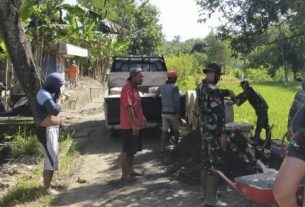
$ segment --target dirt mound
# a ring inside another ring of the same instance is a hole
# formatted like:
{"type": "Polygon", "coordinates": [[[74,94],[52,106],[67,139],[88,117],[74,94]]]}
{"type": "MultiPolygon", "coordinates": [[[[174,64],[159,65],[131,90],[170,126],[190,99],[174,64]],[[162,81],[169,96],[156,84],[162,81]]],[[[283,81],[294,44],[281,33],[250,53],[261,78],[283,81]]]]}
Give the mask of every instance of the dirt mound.
{"type": "Polygon", "coordinates": [[[167,172],[181,181],[191,184],[198,184],[200,180],[199,177],[200,173],[201,151],[201,142],[199,130],[193,130],[195,131],[190,131],[186,133],[183,137],[181,141],[173,150],[170,155],[169,167],[167,172]]]}

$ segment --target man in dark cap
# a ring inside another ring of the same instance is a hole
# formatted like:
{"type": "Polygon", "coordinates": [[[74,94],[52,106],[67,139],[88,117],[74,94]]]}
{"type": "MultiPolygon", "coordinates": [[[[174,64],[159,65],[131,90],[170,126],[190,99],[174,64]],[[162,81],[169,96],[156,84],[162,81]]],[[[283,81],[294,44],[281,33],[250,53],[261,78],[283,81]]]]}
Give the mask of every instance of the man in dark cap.
{"type": "Polygon", "coordinates": [[[137,151],[142,151],[142,130],[145,124],[145,120],[142,109],[140,95],[137,87],[142,84],[144,78],[144,74],[141,68],[134,68],[130,70],[130,75],[124,87],[122,88],[120,100],[120,127],[122,132],[123,144],[121,155],[120,154],[122,165],[122,176],[120,180],[130,182],[136,181],[135,176],[140,176],[143,174],[134,171],[133,164],[134,156],[137,151]]]}
{"type": "Polygon", "coordinates": [[[205,206],[213,206],[220,207],[227,206],[227,204],[219,200],[216,195],[219,178],[213,174],[213,169],[223,170],[223,159],[222,155],[224,150],[226,150],[228,136],[225,133],[225,112],[224,97],[231,97],[234,101],[235,96],[232,91],[224,89],[218,89],[216,86],[222,74],[221,72],[221,68],[217,63],[212,63],[207,65],[203,71],[206,75],[206,78],[196,88],[197,99],[200,115],[200,126],[202,145],[202,156],[201,179],[204,203],[205,206]]]}
{"type": "Polygon", "coordinates": [[[256,144],[261,143],[265,143],[261,140],[260,135],[262,128],[264,128],[266,132],[265,148],[270,149],[271,145],[271,129],[269,125],[268,118],[268,106],[266,102],[262,96],[255,90],[252,88],[247,80],[243,80],[245,81],[241,81],[240,86],[242,87],[243,91],[243,92],[237,95],[235,103],[239,106],[243,104],[247,99],[251,105],[254,109],[257,116],[257,120],[255,132],[254,141],[256,144]]]}
{"type": "Polygon", "coordinates": [[[45,159],[44,162],[43,181],[46,192],[52,195],[56,195],[60,193],[51,187],[51,182],[53,177],[54,171],[58,170],[59,166],[59,157],[58,146],[59,130],[60,120],[58,116],[61,110],[61,107],[58,103],[61,93],[62,88],[64,84],[64,79],[62,74],[56,72],[48,75],[45,83],[42,88],[38,91],[36,96],[40,125],[37,130],[37,135],[38,139],[42,146],[42,151],[45,159]]]}

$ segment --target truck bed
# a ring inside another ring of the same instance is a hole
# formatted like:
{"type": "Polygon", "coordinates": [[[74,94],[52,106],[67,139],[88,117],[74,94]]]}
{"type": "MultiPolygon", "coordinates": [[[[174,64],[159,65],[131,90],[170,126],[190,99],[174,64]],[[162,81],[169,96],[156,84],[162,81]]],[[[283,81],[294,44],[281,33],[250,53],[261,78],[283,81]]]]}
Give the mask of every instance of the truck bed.
{"type": "MultiPolygon", "coordinates": [[[[141,102],[144,115],[149,123],[154,123],[161,124],[161,97],[153,98],[155,97],[147,97],[143,96],[145,97],[141,97],[141,102]]],[[[119,95],[111,95],[113,96],[105,97],[105,113],[107,110],[106,117],[107,123],[105,123],[109,126],[114,125],[119,125],[120,121],[120,99],[119,95]]],[[[185,95],[182,95],[180,99],[181,105],[181,117],[185,117],[185,95]]]]}

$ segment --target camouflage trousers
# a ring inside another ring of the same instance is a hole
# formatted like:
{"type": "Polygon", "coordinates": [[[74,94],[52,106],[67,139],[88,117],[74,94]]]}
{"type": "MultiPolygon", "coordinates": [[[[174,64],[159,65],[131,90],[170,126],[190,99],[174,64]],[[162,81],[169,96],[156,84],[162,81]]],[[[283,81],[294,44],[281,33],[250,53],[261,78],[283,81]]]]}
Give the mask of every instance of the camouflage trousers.
{"type": "Polygon", "coordinates": [[[209,131],[201,130],[201,139],[202,143],[201,152],[202,159],[201,166],[201,170],[208,171],[208,173],[212,175],[213,173],[213,169],[223,170],[224,165],[223,156],[223,152],[221,148],[220,147],[220,134],[215,131],[209,131]]]}
{"type": "Polygon", "coordinates": [[[263,128],[265,129],[266,134],[266,138],[267,138],[271,137],[271,133],[269,124],[267,111],[256,111],[257,116],[257,120],[255,132],[255,138],[258,140],[260,138],[260,134],[263,128]]]}

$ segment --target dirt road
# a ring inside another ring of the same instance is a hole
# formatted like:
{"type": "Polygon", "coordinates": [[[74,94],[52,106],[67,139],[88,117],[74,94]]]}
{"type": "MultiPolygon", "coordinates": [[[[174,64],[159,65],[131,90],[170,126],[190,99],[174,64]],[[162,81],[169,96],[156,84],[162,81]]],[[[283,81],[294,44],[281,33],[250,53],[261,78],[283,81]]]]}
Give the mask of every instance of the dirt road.
{"type": "MultiPolygon", "coordinates": [[[[89,106],[79,113],[65,112],[64,114],[66,123],[73,124],[74,121],[79,123],[71,126],[76,130],[76,139],[82,141],[84,147],[81,150],[81,155],[77,161],[78,163],[75,168],[73,174],[69,179],[69,188],[53,201],[52,206],[102,206],[109,207],[126,206],[130,207],[141,206],[161,206],[180,207],[201,206],[200,193],[200,188],[199,184],[194,186],[187,185],[171,179],[164,174],[165,167],[162,161],[165,155],[160,153],[159,148],[159,135],[154,131],[149,131],[145,133],[144,150],[136,156],[135,161],[136,169],[145,173],[144,176],[134,183],[124,183],[120,181],[120,172],[118,157],[121,147],[121,142],[119,137],[111,137],[109,132],[104,125],[104,119],[102,111],[102,105],[101,100],[96,103],[89,104],[89,106]]],[[[229,206],[236,207],[248,206],[250,205],[233,191],[227,191],[227,187],[223,187],[222,199],[230,202],[229,206]]]]}

